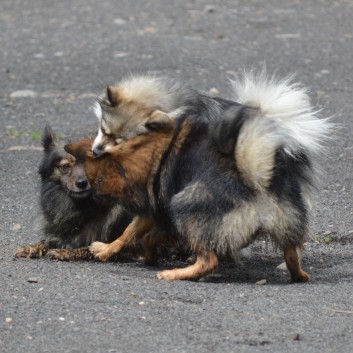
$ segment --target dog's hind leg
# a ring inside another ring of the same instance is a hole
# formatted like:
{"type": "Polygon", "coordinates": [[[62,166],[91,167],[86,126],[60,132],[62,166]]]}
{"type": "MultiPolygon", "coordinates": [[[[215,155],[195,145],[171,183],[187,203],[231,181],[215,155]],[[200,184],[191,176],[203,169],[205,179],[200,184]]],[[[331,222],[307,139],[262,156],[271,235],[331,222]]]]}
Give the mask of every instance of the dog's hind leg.
{"type": "Polygon", "coordinates": [[[144,240],[145,255],[145,259],[144,261],[145,265],[153,266],[157,264],[158,260],[158,256],[157,247],[158,243],[157,242],[156,237],[154,234],[148,233],[150,234],[147,234],[144,240]]]}
{"type": "Polygon", "coordinates": [[[217,269],[218,265],[218,258],[215,252],[203,250],[199,250],[196,254],[196,261],[193,265],[183,268],[177,268],[172,270],[168,270],[162,271],[157,274],[157,279],[176,280],[196,280],[203,276],[213,272],[217,269]]]}
{"type": "Polygon", "coordinates": [[[47,243],[44,239],[36,244],[31,244],[20,247],[16,250],[15,257],[37,258],[39,258],[43,256],[45,256],[49,249],[49,243],[47,243]]]}
{"type": "Polygon", "coordinates": [[[62,261],[76,261],[93,260],[94,258],[88,247],[82,247],[84,248],[68,249],[50,249],[47,254],[46,256],[50,258],[50,259],[62,261]]]}
{"type": "Polygon", "coordinates": [[[145,217],[136,216],[125,230],[123,234],[118,238],[111,243],[93,242],[89,248],[92,254],[97,258],[103,261],[107,261],[110,257],[118,253],[125,247],[132,244],[137,240],[140,239],[154,227],[155,223],[153,219],[145,217]]]}
{"type": "Polygon", "coordinates": [[[172,249],[176,247],[176,243],[174,239],[167,233],[162,229],[156,227],[144,237],[145,261],[144,261],[146,265],[153,266],[158,264],[158,257],[167,255],[167,249],[172,249]]]}
{"type": "Polygon", "coordinates": [[[304,271],[303,270],[301,266],[301,260],[299,252],[300,250],[297,246],[290,244],[288,244],[284,249],[284,256],[287,267],[291,275],[292,281],[295,282],[308,282],[311,278],[309,274],[304,271]]]}

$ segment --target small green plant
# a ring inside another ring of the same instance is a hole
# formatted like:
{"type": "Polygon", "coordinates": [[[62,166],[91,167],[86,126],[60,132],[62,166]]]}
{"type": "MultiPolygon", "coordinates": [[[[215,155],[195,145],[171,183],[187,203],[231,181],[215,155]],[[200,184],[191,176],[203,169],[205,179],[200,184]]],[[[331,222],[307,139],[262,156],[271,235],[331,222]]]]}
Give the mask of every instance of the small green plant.
{"type": "Polygon", "coordinates": [[[14,138],[19,137],[23,135],[23,132],[10,128],[12,129],[8,129],[7,131],[7,135],[10,137],[14,138]]]}
{"type": "Polygon", "coordinates": [[[318,235],[314,237],[313,236],[313,241],[324,244],[328,244],[332,242],[334,241],[332,240],[334,240],[332,236],[328,235],[324,236],[320,236],[318,235]]]}
{"type": "Polygon", "coordinates": [[[31,135],[32,139],[36,141],[40,141],[42,138],[42,133],[39,131],[32,131],[31,135]]]}

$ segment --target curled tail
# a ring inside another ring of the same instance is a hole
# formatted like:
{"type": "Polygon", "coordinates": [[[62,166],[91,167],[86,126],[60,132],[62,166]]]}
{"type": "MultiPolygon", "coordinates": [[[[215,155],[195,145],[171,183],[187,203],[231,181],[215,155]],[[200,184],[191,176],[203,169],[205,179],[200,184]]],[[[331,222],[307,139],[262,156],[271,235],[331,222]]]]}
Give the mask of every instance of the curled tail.
{"type": "Polygon", "coordinates": [[[321,150],[323,141],[330,133],[331,124],[325,119],[318,118],[318,112],[313,110],[306,89],[301,88],[298,84],[292,82],[291,78],[277,80],[273,77],[267,77],[264,70],[258,74],[252,73],[244,74],[241,80],[232,82],[236,103],[224,112],[224,116],[210,127],[210,135],[216,143],[222,153],[234,155],[237,167],[245,182],[256,191],[265,192],[273,183],[274,177],[279,174],[289,174],[288,168],[305,182],[304,187],[316,186],[316,169],[313,165],[314,155],[321,150]]]}

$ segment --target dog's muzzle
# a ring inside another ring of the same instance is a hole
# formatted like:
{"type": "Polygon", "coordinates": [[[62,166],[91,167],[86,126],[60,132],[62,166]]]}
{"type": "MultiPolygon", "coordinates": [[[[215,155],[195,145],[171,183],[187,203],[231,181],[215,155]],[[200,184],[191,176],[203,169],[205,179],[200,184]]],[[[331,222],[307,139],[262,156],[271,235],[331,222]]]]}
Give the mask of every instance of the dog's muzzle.
{"type": "Polygon", "coordinates": [[[92,151],[94,156],[98,158],[102,156],[104,153],[104,147],[102,146],[97,146],[95,147],[94,147],[92,151]]]}

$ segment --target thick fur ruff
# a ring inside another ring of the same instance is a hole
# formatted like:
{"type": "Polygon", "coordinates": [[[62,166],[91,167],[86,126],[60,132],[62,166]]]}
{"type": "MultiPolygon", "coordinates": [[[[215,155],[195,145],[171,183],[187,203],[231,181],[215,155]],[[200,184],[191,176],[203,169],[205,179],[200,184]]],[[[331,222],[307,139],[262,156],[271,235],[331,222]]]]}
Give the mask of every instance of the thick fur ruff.
{"type": "MultiPolygon", "coordinates": [[[[186,268],[160,272],[159,278],[172,279],[194,279],[213,271],[218,265],[218,256],[237,252],[251,242],[260,234],[266,234],[284,252],[285,260],[294,281],[307,281],[311,277],[301,269],[299,250],[308,231],[311,191],[316,185],[317,170],[315,165],[315,155],[329,131],[330,125],[326,120],[320,120],[312,109],[306,92],[288,80],[277,81],[261,73],[257,75],[245,75],[242,81],[233,83],[238,102],[212,98],[182,87],[180,96],[173,89],[165,93],[153,80],[132,78],[133,82],[125,83],[132,92],[126,96],[120,85],[109,87],[97,110],[101,123],[101,136],[97,136],[93,146],[93,154],[104,156],[99,160],[88,152],[87,143],[83,146],[80,142],[67,147],[68,152],[77,157],[85,159],[85,169],[91,184],[97,193],[115,198],[133,213],[143,218],[142,222],[136,222],[130,235],[155,227],[188,244],[196,254],[197,259],[195,264],[186,268]],[[159,92],[148,100],[143,99],[145,92],[159,92]],[[174,103],[168,106],[162,104],[165,100],[174,103]],[[144,88],[135,90],[133,83],[144,88]]],[[[113,250],[107,246],[101,252],[113,250]]]]}
{"type": "Polygon", "coordinates": [[[37,228],[44,236],[45,240],[35,245],[21,247],[17,252],[17,256],[39,257],[46,254],[51,249],[61,249],[55,252],[51,250],[51,257],[69,260],[73,259],[93,258],[89,251],[75,251],[79,248],[87,247],[94,241],[110,242],[122,233],[133,218],[121,206],[113,202],[98,202],[94,199],[91,187],[86,177],[82,163],[66,152],[61,144],[57,142],[55,136],[49,127],[45,127],[42,143],[44,151],[42,160],[39,169],[39,174],[41,179],[40,204],[42,213],[37,228]],[[76,249],[72,252],[62,251],[62,249],[76,249]]]}
{"type": "Polygon", "coordinates": [[[203,114],[210,120],[220,116],[221,112],[230,105],[230,101],[217,98],[213,98],[192,89],[191,88],[164,77],[157,77],[150,75],[144,76],[132,76],[121,81],[114,86],[108,86],[104,95],[100,96],[94,108],[95,113],[99,121],[99,130],[92,147],[95,155],[100,155],[117,144],[139,135],[147,133],[152,130],[156,130],[160,128],[170,120],[174,120],[185,114],[203,114]]]}

